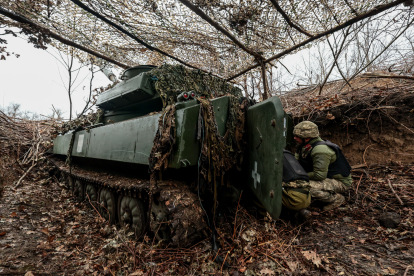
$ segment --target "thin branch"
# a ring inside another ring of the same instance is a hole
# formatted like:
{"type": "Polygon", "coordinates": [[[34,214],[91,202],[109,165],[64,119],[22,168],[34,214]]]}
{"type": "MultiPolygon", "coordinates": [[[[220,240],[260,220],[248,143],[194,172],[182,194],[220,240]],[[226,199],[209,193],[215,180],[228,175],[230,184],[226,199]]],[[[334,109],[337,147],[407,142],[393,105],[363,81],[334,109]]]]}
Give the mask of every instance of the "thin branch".
{"type": "Polygon", "coordinates": [[[293,23],[287,15],[279,5],[277,2],[277,0],[270,0],[270,1],[274,6],[276,9],[282,16],[285,20],[287,24],[295,29],[300,32],[304,34],[309,37],[313,37],[311,34],[304,30],[300,27],[293,23]]]}
{"type": "MultiPolygon", "coordinates": [[[[414,19],[412,19],[402,31],[396,36],[391,41],[378,55],[362,68],[359,70],[352,76],[348,79],[348,82],[354,78],[360,73],[364,70],[369,66],[386,51],[401,35],[410,27],[414,21],[414,19]]],[[[345,84],[344,84],[338,92],[338,93],[344,88],[345,84]]]]}
{"type": "Polygon", "coordinates": [[[115,28],[137,42],[149,49],[149,50],[157,52],[172,59],[177,61],[182,64],[192,68],[197,69],[204,72],[208,73],[210,73],[206,71],[196,67],[182,60],[163,51],[159,49],[148,44],[123,28],[103,16],[97,12],[91,9],[85,5],[79,0],[71,0],[73,3],[77,5],[84,10],[90,13],[111,26],[115,28]]]}
{"type": "Polygon", "coordinates": [[[387,179],[388,184],[391,190],[401,205],[405,205],[404,204],[393,188],[393,187],[389,179],[387,179]]]}
{"type": "MultiPolygon", "coordinates": [[[[337,64],[337,60],[342,51],[344,45],[347,38],[349,34],[350,27],[349,27],[344,35],[343,40],[336,54],[334,54],[334,61],[331,68],[327,74],[323,82],[320,86],[319,94],[320,96],[323,88],[323,87],[326,83],[333,69],[336,65],[337,64]]],[[[329,44],[329,39],[327,39],[328,41],[329,44]]]]}
{"type": "MultiPolygon", "coordinates": [[[[344,80],[348,85],[349,87],[353,87],[351,85],[346,78],[343,73],[337,61],[337,59],[335,59],[334,63],[336,66],[340,74],[344,80]]],[[[329,38],[327,41],[333,55],[335,55],[333,48],[329,40],[329,38]]]]}
{"type": "Polygon", "coordinates": [[[91,101],[92,95],[93,90],[92,85],[94,77],[93,65],[94,65],[92,61],[91,66],[91,73],[92,75],[90,80],[89,91],[89,96],[87,101],[86,102],[85,106],[83,110],[78,116],[79,119],[88,109],[91,101]]]}
{"type": "Polygon", "coordinates": [[[344,1],[354,14],[357,16],[359,15],[357,12],[350,4],[347,0],[344,0],[344,1]]]}
{"type": "Polygon", "coordinates": [[[57,40],[64,44],[68,45],[88,53],[97,57],[105,60],[122,68],[126,69],[131,66],[124,64],[104,55],[97,52],[89,49],[65,38],[46,28],[28,19],[23,16],[6,10],[0,7],[0,14],[1,14],[11,19],[24,24],[27,24],[32,27],[39,29],[44,33],[57,40]]]}
{"type": "Polygon", "coordinates": [[[260,57],[261,56],[257,53],[249,49],[242,43],[225,29],[222,27],[217,23],[201,10],[190,2],[186,0],[178,0],[182,3],[199,16],[220,32],[222,33],[230,39],[238,46],[246,52],[256,57],[260,57]]]}
{"type": "MultiPolygon", "coordinates": [[[[392,8],[406,1],[404,0],[397,0],[388,4],[380,5],[377,6],[371,10],[365,13],[355,17],[335,27],[324,32],[318,34],[288,49],[265,60],[264,62],[267,63],[270,61],[280,58],[318,39],[343,29],[351,25],[369,17],[376,15],[382,12],[392,8]]],[[[260,62],[259,64],[252,65],[244,69],[238,73],[226,79],[228,81],[232,80],[242,75],[251,70],[260,66],[260,62]]]]}

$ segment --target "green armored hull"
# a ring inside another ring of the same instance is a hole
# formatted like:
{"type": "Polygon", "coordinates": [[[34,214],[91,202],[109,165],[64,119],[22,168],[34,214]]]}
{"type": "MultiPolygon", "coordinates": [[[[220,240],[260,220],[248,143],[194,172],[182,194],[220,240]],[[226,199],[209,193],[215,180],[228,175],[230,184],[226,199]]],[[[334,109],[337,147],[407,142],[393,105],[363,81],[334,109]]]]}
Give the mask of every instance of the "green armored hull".
{"type": "MultiPolygon", "coordinates": [[[[134,163],[145,165],[149,165],[149,156],[152,148],[155,135],[158,129],[158,121],[161,113],[155,113],[157,114],[140,117],[102,126],[88,130],[83,130],[76,133],[71,156],[101,159],[115,161],[134,163]]],[[[199,111],[199,106],[195,100],[182,104],[178,104],[176,112],[176,129],[177,133],[175,149],[173,152],[173,157],[168,165],[172,168],[179,168],[183,166],[196,165],[200,150],[200,143],[195,139],[196,135],[197,118],[199,111]]],[[[214,107],[218,128],[221,134],[224,135],[227,118],[229,100],[226,96],[212,101],[214,107]]],[[[56,137],[54,143],[54,154],[66,155],[69,149],[72,133],[56,137]]]]}

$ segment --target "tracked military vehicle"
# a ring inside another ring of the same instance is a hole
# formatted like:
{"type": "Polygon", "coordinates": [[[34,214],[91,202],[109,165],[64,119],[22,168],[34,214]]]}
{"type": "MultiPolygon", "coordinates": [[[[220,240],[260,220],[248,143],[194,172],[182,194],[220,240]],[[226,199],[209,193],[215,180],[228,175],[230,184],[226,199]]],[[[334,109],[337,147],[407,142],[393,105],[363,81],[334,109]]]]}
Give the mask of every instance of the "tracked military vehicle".
{"type": "Polygon", "coordinates": [[[176,66],[165,66],[158,68],[151,66],[140,66],[128,69],[123,74],[121,82],[99,95],[96,105],[102,110],[99,121],[87,127],[79,127],[54,138],[53,155],[50,160],[55,164],[61,178],[70,188],[78,199],[89,203],[112,223],[131,227],[139,238],[148,228],[159,239],[167,240],[178,246],[185,246],[205,235],[204,230],[216,213],[217,201],[223,201],[224,187],[237,199],[237,190],[250,189],[244,195],[254,195],[273,218],[277,218],[281,212],[283,151],[289,138],[291,122],[277,96],[255,104],[242,97],[238,88],[210,75],[176,66]]]}

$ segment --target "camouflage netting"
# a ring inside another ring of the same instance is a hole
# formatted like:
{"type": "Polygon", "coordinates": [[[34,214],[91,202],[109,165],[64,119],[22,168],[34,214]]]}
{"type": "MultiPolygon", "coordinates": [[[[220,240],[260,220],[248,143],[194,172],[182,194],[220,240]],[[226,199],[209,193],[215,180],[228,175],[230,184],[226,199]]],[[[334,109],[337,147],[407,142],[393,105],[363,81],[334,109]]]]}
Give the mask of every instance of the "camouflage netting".
{"type": "Polygon", "coordinates": [[[152,175],[151,179],[155,182],[155,172],[167,168],[168,164],[168,158],[171,153],[173,145],[175,142],[175,104],[177,100],[177,96],[184,91],[193,91],[197,93],[197,99],[201,104],[198,120],[198,135],[197,139],[203,144],[202,153],[202,157],[201,172],[209,183],[214,182],[218,179],[223,180],[224,173],[236,165],[240,170],[245,143],[245,139],[243,139],[245,118],[247,109],[253,102],[243,97],[240,89],[231,85],[220,79],[196,70],[190,70],[180,65],[164,65],[148,72],[154,79],[157,92],[161,95],[164,105],[168,105],[160,117],[158,129],[150,156],[150,165],[149,170],[152,175]],[[226,133],[222,137],[218,131],[214,113],[214,109],[210,100],[222,96],[229,96],[229,112],[226,127],[226,133]]]}
{"type": "Polygon", "coordinates": [[[177,97],[180,93],[185,91],[187,92],[192,91],[196,92],[198,96],[208,98],[208,99],[215,98],[229,94],[238,97],[242,97],[241,89],[230,84],[224,80],[205,73],[199,70],[192,70],[180,65],[175,65],[166,64],[154,69],[147,73],[155,80],[155,89],[160,95],[163,101],[164,108],[168,105],[176,103],[177,97]]]}
{"type": "Polygon", "coordinates": [[[101,122],[102,117],[103,113],[103,110],[99,109],[95,112],[90,112],[89,114],[80,116],[80,117],[73,120],[62,123],[56,122],[55,121],[53,127],[52,138],[54,138],[60,134],[64,134],[71,130],[75,129],[79,127],[85,128],[96,124],[101,122]]]}
{"type": "MultiPolygon", "coordinates": [[[[153,148],[152,148],[149,159],[149,172],[151,173],[157,171],[165,170],[168,166],[168,158],[171,153],[173,145],[175,142],[175,105],[169,105],[162,114],[159,119],[158,128],[156,135],[154,138],[153,148]]],[[[152,173],[151,178],[155,177],[152,173]]]]}
{"type": "Polygon", "coordinates": [[[216,181],[219,177],[223,185],[223,177],[225,172],[236,166],[240,170],[246,142],[243,136],[246,112],[251,103],[247,98],[237,98],[230,95],[230,106],[229,115],[226,127],[226,132],[224,136],[219,135],[214,113],[214,109],[210,101],[205,99],[199,99],[201,106],[199,114],[198,135],[198,140],[204,139],[202,151],[202,173],[209,182],[216,181]]]}
{"type": "MultiPolygon", "coordinates": [[[[321,34],[353,20],[361,20],[368,12],[384,9],[384,5],[388,5],[394,13],[393,17],[398,18],[405,10],[396,4],[404,2],[396,0],[354,0],[350,1],[322,0],[306,1],[302,0],[278,1],[247,0],[243,1],[203,0],[180,1],[172,0],[155,0],[135,1],[113,0],[84,0],[80,1],[70,0],[48,0],[26,1],[2,0],[0,7],[10,12],[14,12],[28,18],[37,24],[37,28],[27,26],[17,23],[5,16],[0,16],[0,20],[9,26],[25,27],[34,38],[42,41],[50,37],[50,32],[41,35],[41,27],[51,31],[55,34],[130,67],[140,64],[152,64],[158,66],[166,62],[182,62],[195,67],[225,78],[230,78],[252,66],[256,67],[260,65],[259,60],[268,60],[275,56],[295,53],[299,46],[318,41],[321,34]],[[81,4],[112,22],[112,26],[81,8],[81,4]],[[154,47],[171,57],[153,51],[154,47]],[[113,25],[126,30],[122,32],[113,25]],[[198,14],[205,14],[204,20],[198,14]]],[[[86,61],[90,58],[89,54],[76,49],[74,55],[81,61],[86,61]]],[[[54,46],[66,52],[71,51],[67,46],[53,39],[49,42],[54,46]]]]}

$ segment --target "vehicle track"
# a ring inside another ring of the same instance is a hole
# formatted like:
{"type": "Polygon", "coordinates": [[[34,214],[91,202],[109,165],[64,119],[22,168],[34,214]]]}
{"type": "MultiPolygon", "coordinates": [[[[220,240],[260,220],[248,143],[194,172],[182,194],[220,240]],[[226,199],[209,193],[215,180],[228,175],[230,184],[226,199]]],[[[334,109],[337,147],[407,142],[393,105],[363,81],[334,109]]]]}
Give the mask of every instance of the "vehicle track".
{"type": "MultiPolygon", "coordinates": [[[[89,201],[100,214],[112,224],[117,224],[128,227],[135,232],[136,239],[142,237],[146,230],[148,209],[150,193],[150,181],[146,179],[140,179],[96,172],[74,165],[70,167],[62,160],[52,155],[48,159],[55,167],[50,173],[54,175],[70,189],[79,201],[89,201]]],[[[203,212],[198,197],[186,183],[170,180],[158,181],[152,193],[153,197],[149,222],[149,230],[154,234],[156,238],[177,247],[186,247],[206,236],[206,224],[203,218],[203,212]]]]}

